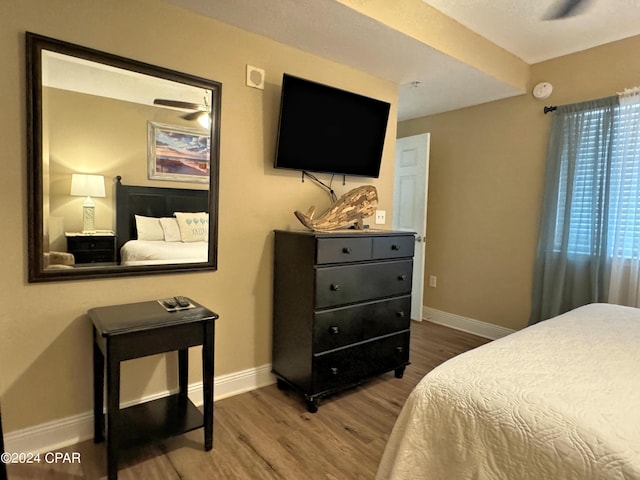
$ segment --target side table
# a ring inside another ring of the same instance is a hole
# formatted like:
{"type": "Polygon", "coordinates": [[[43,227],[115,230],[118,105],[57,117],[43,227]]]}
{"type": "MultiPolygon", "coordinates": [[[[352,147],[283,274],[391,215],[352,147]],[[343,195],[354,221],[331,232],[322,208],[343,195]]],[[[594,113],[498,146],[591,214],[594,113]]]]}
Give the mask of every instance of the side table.
{"type": "Polygon", "coordinates": [[[74,255],[76,264],[99,263],[116,263],[116,237],[113,231],[100,231],[95,233],[65,232],[67,243],[67,251],[74,255]]]}
{"type": "Polygon", "coordinates": [[[213,382],[215,321],[219,315],[188,298],[191,307],[184,309],[168,309],[159,301],[152,301],[94,308],[88,311],[93,327],[94,413],[94,443],[106,440],[108,480],[117,480],[119,452],[134,446],[155,442],[199,428],[204,427],[204,451],[211,450],[213,445],[213,382]],[[178,351],[178,393],[155,400],[120,409],[120,362],[127,360],[171,351],[178,351]],[[204,404],[202,414],[188,398],[188,347],[202,345],[202,361],[204,404]],[[106,423],[103,414],[105,365],[106,369],[106,423]]]}

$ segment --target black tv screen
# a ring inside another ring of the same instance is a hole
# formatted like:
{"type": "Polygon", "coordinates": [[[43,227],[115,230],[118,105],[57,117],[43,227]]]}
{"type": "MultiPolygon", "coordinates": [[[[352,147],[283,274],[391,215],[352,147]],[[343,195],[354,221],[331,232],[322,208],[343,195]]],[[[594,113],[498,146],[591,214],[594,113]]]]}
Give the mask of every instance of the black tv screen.
{"type": "Polygon", "coordinates": [[[321,172],[378,178],[390,107],[389,103],[286,74],[284,74],[283,81],[275,167],[315,172],[321,172]]]}

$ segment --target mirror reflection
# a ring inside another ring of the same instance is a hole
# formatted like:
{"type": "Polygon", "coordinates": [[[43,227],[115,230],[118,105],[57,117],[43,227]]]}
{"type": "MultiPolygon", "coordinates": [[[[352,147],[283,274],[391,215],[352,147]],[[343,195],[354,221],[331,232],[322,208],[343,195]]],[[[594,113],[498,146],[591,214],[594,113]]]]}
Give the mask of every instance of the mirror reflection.
{"type": "Polygon", "coordinates": [[[33,211],[30,216],[30,280],[35,281],[84,276],[118,275],[216,268],[218,121],[220,84],[27,33],[30,58],[32,104],[30,181],[33,211]]]}

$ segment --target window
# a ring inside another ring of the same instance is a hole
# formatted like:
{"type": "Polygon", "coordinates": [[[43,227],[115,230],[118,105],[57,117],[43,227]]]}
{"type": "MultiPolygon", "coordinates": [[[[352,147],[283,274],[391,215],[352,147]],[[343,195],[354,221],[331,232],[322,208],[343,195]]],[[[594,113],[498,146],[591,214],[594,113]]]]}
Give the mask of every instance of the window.
{"type": "Polygon", "coordinates": [[[615,108],[613,119],[607,119],[607,107],[598,107],[586,112],[578,112],[569,115],[580,116],[579,123],[568,118],[562,133],[566,141],[562,142],[554,243],[554,250],[574,254],[593,255],[604,250],[609,257],[640,258],[640,103],[636,101],[624,103],[621,99],[621,104],[615,108]],[[610,129],[611,135],[603,135],[603,128],[610,129]]]}

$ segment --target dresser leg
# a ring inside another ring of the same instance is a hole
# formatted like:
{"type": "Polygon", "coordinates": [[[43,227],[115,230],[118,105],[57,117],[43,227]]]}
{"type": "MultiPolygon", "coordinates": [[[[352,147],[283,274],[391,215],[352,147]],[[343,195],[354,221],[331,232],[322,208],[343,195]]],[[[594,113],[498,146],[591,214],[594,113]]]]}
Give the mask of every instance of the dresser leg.
{"type": "Polygon", "coordinates": [[[395,378],[399,378],[399,379],[403,378],[405,367],[401,367],[394,370],[395,378]]]}
{"type": "Polygon", "coordinates": [[[305,398],[305,402],[307,409],[308,413],[316,413],[318,410],[317,401],[312,398],[305,398]]]}

